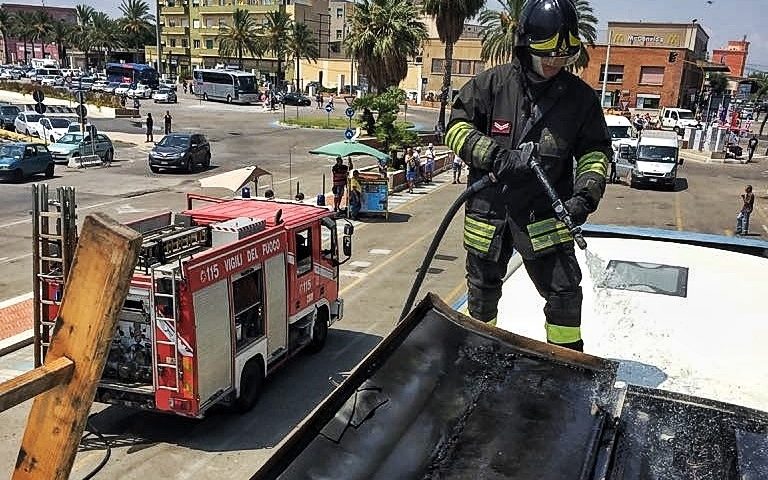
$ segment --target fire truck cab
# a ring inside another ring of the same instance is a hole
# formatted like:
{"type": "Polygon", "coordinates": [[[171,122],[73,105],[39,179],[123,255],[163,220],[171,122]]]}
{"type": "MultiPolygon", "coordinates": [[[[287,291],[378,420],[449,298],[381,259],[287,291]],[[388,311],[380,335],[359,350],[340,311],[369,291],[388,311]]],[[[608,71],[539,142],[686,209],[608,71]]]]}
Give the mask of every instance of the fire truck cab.
{"type": "Polygon", "coordinates": [[[245,199],[227,200],[188,194],[188,209],[179,213],[168,212],[128,224],[144,235],[141,252],[95,400],[200,418],[215,403],[231,404],[240,411],[250,410],[257,401],[264,379],[300,350],[318,351],[324,346],[329,326],[343,316],[343,300],[339,298],[339,266],[351,257],[352,224],[344,225],[342,244],[344,259],[340,258],[336,220],[328,209],[299,203],[245,199]],[[193,208],[193,202],[205,202],[193,208]]]}

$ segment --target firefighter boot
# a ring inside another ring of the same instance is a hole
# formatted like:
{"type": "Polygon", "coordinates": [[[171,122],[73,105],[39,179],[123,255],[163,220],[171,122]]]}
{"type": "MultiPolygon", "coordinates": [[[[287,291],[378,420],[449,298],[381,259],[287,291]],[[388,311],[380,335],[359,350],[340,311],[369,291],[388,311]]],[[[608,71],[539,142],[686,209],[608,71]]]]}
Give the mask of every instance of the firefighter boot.
{"type": "Polygon", "coordinates": [[[554,293],[548,295],[544,310],[546,321],[545,325],[548,343],[578,351],[583,352],[583,344],[580,327],[581,321],[582,292],[579,286],[577,291],[554,293]]]}

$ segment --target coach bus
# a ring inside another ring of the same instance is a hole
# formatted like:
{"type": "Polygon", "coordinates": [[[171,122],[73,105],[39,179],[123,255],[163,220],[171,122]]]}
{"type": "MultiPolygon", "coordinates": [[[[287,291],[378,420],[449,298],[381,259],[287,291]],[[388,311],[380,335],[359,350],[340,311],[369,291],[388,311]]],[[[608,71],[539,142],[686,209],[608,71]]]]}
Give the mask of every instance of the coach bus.
{"type": "Polygon", "coordinates": [[[260,96],[255,75],[244,71],[215,69],[198,69],[193,72],[194,82],[194,94],[205,100],[223,100],[229,103],[254,103],[258,101],[260,96]]]}
{"type": "Polygon", "coordinates": [[[159,88],[159,76],[157,70],[149,65],[130,63],[108,63],[106,66],[106,73],[108,82],[129,83],[133,84],[140,83],[146,85],[155,90],[159,88]]]}

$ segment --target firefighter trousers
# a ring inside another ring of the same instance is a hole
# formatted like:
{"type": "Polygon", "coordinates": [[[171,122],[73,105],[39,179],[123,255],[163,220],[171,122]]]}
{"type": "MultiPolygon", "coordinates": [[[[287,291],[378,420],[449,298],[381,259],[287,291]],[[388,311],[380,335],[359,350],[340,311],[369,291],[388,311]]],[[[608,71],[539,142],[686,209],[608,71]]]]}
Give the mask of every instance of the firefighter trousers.
{"type": "MultiPolygon", "coordinates": [[[[526,269],[538,292],[546,301],[544,309],[547,342],[580,351],[584,350],[580,332],[581,318],[582,294],[580,285],[582,276],[572,245],[560,248],[542,257],[523,261],[526,269]]],[[[505,245],[498,260],[492,261],[482,258],[471,251],[467,252],[466,264],[468,287],[468,303],[469,313],[473,318],[488,323],[496,324],[498,302],[501,296],[501,287],[513,250],[511,245],[505,245]]]]}

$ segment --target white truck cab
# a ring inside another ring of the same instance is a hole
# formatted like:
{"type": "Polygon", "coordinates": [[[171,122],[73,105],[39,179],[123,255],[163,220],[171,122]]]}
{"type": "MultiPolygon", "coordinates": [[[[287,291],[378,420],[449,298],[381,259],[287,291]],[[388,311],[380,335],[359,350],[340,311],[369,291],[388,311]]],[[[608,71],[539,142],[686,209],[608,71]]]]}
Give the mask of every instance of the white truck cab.
{"type": "Polygon", "coordinates": [[[629,160],[635,164],[629,176],[629,183],[632,188],[640,184],[651,185],[661,185],[670,189],[674,189],[678,167],[682,162],[679,158],[679,140],[677,134],[673,132],[656,130],[642,131],[638,143],[635,158],[629,160]]]}
{"type": "Polygon", "coordinates": [[[669,108],[665,107],[661,111],[659,118],[662,129],[670,129],[677,133],[682,134],[682,133],[686,127],[690,127],[695,128],[699,126],[699,122],[695,118],[694,114],[691,110],[679,108],[669,108]]]}
{"type": "Polygon", "coordinates": [[[638,136],[637,132],[629,119],[624,116],[618,115],[605,115],[605,120],[611,137],[614,154],[609,179],[610,183],[615,183],[621,178],[628,178],[629,172],[633,169],[634,165],[629,162],[631,156],[625,153],[636,151],[638,140],[638,136]]]}

